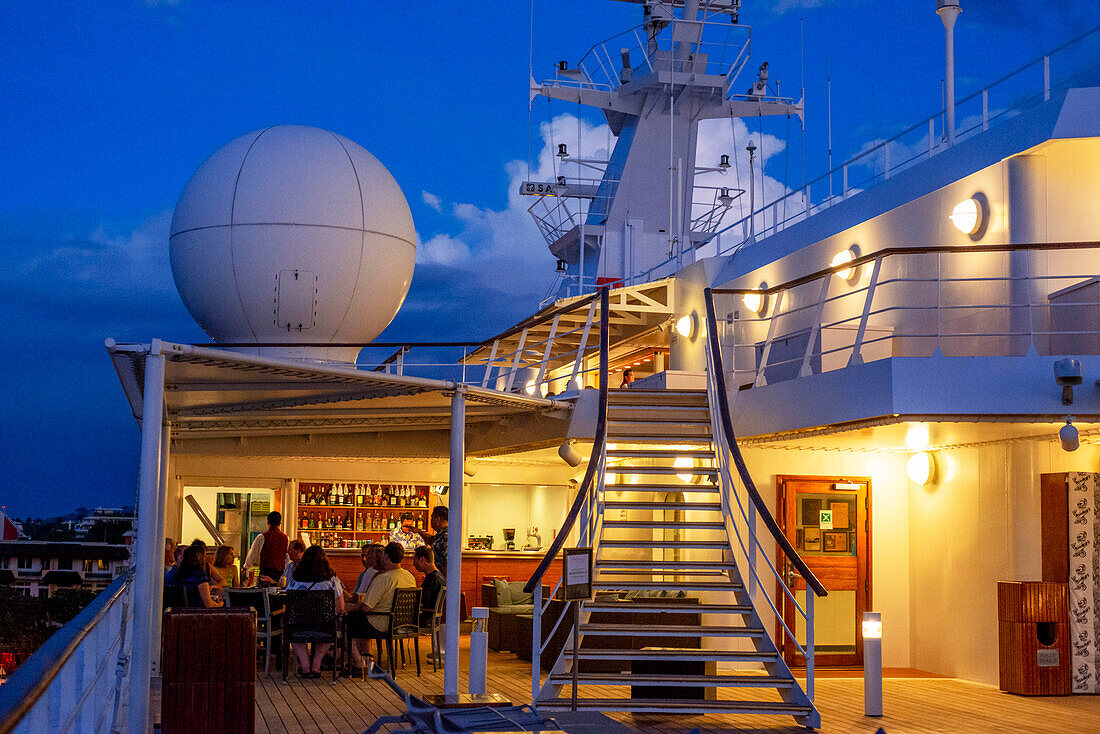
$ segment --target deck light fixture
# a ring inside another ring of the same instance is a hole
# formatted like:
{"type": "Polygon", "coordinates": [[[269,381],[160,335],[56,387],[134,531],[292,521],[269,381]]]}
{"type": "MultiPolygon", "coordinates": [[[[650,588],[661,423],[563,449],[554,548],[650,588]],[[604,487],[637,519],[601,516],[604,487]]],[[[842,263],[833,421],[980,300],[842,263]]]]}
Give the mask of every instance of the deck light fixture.
{"type": "Polygon", "coordinates": [[[563,159],[569,157],[567,149],[567,144],[562,143],[558,145],[558,149],[557,156],[563,159]]]}
{"type": "Polygon", "coordinates": [[[580,465],[584,457],[575,447],[576,439],[570,438],[560,445],[558,452],[559,456],[571,467],[576,467],[580,465]]]}
{"type": "MultiPolygon", "coordinates": [[[[763,316],[767,310],[768,298],[766,294],[758,294],[750,293],[744,295],[742,301],[747,308],[758,316],[763,316]]],[[[761,291],[766,290],[767,285],[764,281],[755,289],[761,291]]]]}
{"type": "Polygon", "coordinates": [[[1076,451],[1080,445],[1079,433],[1076,427],[1072,423],[1072,416],[1066,416],[1066,422],[1059,432],[1059,437],[1062,449],[1068,452],[1076,451]]]}
{"type": "MultiPolygon", "coordinates": [[[[837,252],[829,263],[829,268],[836,268],[851,262],[857,257],[856,249],[854,246],[847,249],[837,252]]],[[[855,280],[858,274],[858,268],[849,267],[838,270],[834,273],[844,281],[851,282],[855,280]]]]}
{"type": "Polygon", "coordinates": [[[948,217],[956,228],[961,232],[968,235],[973,235],[979,231],[983,225],[984,209],[976,198],[969,198],[958,203],[948,217]]]}
{"type": "Polygon", "coordinates": [[[726,170],[730,167],[729,156],[728,154],[722,154],[720,158],[720,162],[718,168],[722,170],[726,170]]]}
{"type": "Polygon", "coordinates": [[[682,337],[690,340],[694,339],[697,328],[697,319],[694,313],[683,316],[677,320],[675,326],[676,332],[682,337]]]}
{"type": "Polygon", "coordinates": [[[931,482],[935,474],[935,460],[932,454],[926,451],[921,451],[911,455],[906,464],[906,473],[910,480],[919,485],[924,486],[931,482]]]}
{"type": "Polygon", "coordinates": [[[557,273],[562,274],[566,272],[566,261],[559,259],[557,260],[556,271],[557,273]]]}
{"type": "Polygon", "coordinates": [[[732,204],[734,200],[729,188],[722,188],[718,200],[721,206],[728,209],[732,204]]]}
{"type": "Polygon", "coordinates": [[[877,612],[864,612],[863,616],[862,627],[864,651],[864,674],[865,716],[881,717],[883,713],[882,700],[882,674],[881,641],[882,632],[881,613],[877,612]]]}

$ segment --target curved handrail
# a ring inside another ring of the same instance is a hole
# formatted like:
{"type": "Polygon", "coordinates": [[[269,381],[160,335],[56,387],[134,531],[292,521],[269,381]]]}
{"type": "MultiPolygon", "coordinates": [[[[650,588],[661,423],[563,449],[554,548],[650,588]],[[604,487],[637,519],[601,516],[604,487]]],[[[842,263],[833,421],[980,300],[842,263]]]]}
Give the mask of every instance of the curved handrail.
{"type": "Polygon", "coordinates": [[[712,356],[719,412],[723,431],[732,457],[749,496],[777,545],[803,578],[808,588],[812,589],[817,596],[824,597],[828,592],[799,555],[779,527],[755,485],[748,470],[737,443],[731,420],[718,335],[712,292],[710,288],[705,288],[704,292],[707,314],[708,345],[712,356]]]}
{"type": "Polygon", "coordinates": [[[95,626],[104,618],[124,591],[127,581],[127,575],[121,575],[67,624],[56,632],[17,669],[0,688],[0,733],[6,734],[12,731],[41,698],[66,663],[95,626]]]}
{"type": "Polygon", "coordinates": [[[525,593],[532,593],[541,583],[543,577],[567,539],[591,490],[603,452],[607,429],[606,420],[608,396],[609,308],[609,288],[605,286],[598,291],[600,302],[600,381],[597,423],[591,452],[585,475],[580,485],[575,499],[560,529],[547,552],[524,588],[525,593]]]}

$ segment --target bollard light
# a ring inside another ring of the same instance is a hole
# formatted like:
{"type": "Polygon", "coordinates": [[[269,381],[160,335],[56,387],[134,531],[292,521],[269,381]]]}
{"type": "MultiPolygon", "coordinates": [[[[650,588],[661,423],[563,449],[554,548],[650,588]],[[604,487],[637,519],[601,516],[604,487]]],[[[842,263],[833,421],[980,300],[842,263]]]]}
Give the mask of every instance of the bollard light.
{"type": "Polygon", "coordinates": [[[865,716],[879,717],[883,716],[881,637],[882,632],[881,613],[875,612],[864,612],[862,624],[864,655],[864,674],[865,716]]]}
{"type": "Polygon", "coordinates": [[[487,648],[487,629],[488,609],[484,607],[476,607],[471,610],[472,627],[470,641],[469,684],[469,693],[475,695],[485,694],[486,688],[487,648]]]}

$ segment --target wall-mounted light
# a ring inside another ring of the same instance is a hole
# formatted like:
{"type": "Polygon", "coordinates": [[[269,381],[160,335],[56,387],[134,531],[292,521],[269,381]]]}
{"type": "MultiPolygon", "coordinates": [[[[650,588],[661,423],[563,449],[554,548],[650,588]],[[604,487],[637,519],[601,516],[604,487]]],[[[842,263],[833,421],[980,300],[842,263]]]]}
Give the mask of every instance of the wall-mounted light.
{"type": "MultiPolygon", "coordinates": [[[[829,268],[837,268],[853,261],[858,255],[858,249],[855,245],[850,248],[837,252],[829,263],[829,268]]],[[[849,267],[838,270],[835,273],[839,278],[845,281],[852,282],[858,277],[858,267],[854,268],[849,267]]]]}
{"type": "Polygon", "coordinates": [[[1059,437],[1062,449],[1068,452],[1072,452],[1078,449],[1080,445],[1079,432],[1072,423],[1072,416],[1066,416],[1066,422],[1059,432],[1059,437]]]}
{"type": "Polygon", "coordinates": [[[974,235],[982,229],[984,223],[985,213],[981,202],[976,198],[968,198],[956,204],[948,218],[959,231],[967,235],[974,235]]]}
{"type": "Polygon", "coordinates": [[[728,169],[730,167],[729,154],[722,154],[720,157],[720,162],[718,166],[719,169],[724,170],[728,169]]]}
{"type": "Polygon", "coordinates": [[[928,423],[914,423],[909,425],[906,435],[906,446],[909,451],[914,452],[923,452],[927,450],[930,444],[930,433],[928,423]]]}
{"type": "Polygon", "coordinates": [[[935,473],[935,460],[932,454],[926,451],[922,451],[912,454],[909,458],[906,464],[906,473],[910,480],[919,485],[923,486],[929,483],[933,480],[935,473]]]}
{"type": "Polygon", "coordinates": [[[697,316],[693,313],[684,316],[677,320],[675,324],[675,330],[680,336],[689,340],[694,339],[697,328],[697,316]]]}
{"type": "Polygon", "coordinates": [[[468,476],[473,477],[477,473],[478,467],[477,462],[472,458],[469,457],[465,459],[463,466],[463,473],[468,476]]]}
{"type": "MultiPolygon", "coordinates": [[[[759,316],[763,316],[767,309],[767,295],[762,293],[758,294],[752,293],[748,293],[743,296],[742,300],[744,305],[751,311],[759,316]]],[[[755,289],[762,291],[766,289],[767,285],[764,281],[755,289]]]]}
{"type": "Polygon", "coordinates": [[[557,156],[563,159],[569,156],[567,149],[567,144],[562,143],[558,145],[558,151],[557,156]]]}
{"type": "Polygon", "coordinates": [[[559,456],[571,467],[575,467],[580,465],[584,457],[575,447],[575,439],[570,438],[560,445],[558,452],[559,456]]]}
{"type": "MultiPolygon", "coordinates": [[[[675,459],[673,463],[673,467],[680,469],[693,469],[695,466],[695,461],[692,457],[686,456],[680,456],[675,459]]],[[[678,478],[685,483],[690,484],[698,480],[699,476],[689,473],[677,474],[678,478]]]]}

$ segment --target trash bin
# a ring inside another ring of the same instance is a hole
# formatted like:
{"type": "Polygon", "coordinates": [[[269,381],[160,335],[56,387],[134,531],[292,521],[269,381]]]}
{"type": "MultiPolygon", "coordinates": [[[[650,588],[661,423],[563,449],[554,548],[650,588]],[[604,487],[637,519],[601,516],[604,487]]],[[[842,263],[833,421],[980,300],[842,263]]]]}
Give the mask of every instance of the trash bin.
{"type": "Polygon", "coordinates": [[[225,609],[172,609],[163,616],[161,670],[162,675],[161,734],[192,733],[253,734],[255,726],[256,614],[252,608],[229,608],[225,609]]]}
{"type": "Polygon", "coordinates": [[[999,643],[999,690],[1024,695],[1071,695],[1071,654],[1068,612],[1068,585],[1063,583],[1037,582],[998,582],[999,643]]]}

